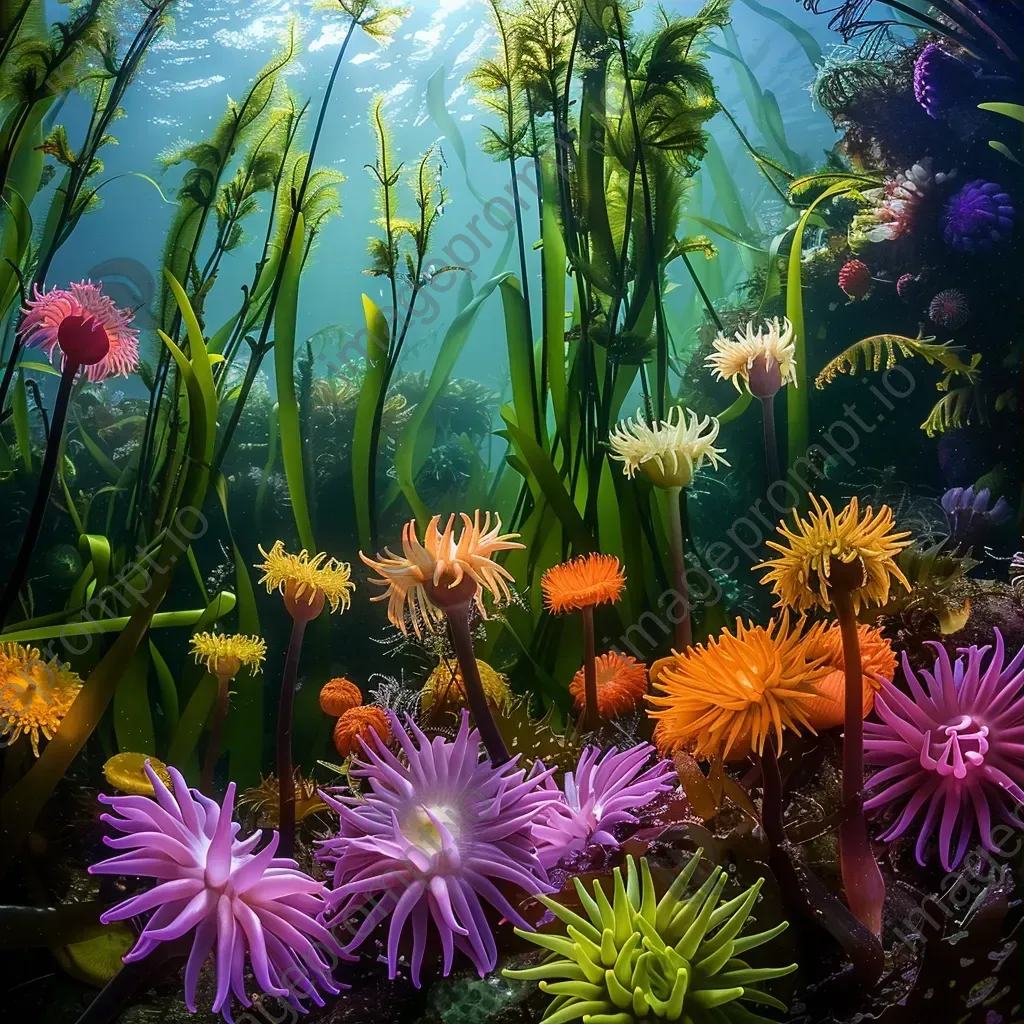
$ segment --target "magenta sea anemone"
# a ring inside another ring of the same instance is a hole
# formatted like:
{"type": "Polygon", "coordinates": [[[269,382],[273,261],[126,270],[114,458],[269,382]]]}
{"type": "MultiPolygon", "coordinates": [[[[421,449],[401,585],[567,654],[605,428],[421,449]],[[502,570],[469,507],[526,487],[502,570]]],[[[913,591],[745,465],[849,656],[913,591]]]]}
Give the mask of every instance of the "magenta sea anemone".
{"type": "Polygon", "coordinates": [[[138,331],[130,326],[135,314],[129,309],[118,309],[101,288],[90,281],[83,281],[64,289],[55,288],[45,293],[35,289],[35,296],[25,307],[20,331],[24,345],[42,348],[52,361],[54,349],[60,347],[62,351],[62,364],[67,359],[84,364],[84,371],[90,381],[98,382],[112,375],[127,376],[138,367],[138,331]],[[107,349],[97,361],[91,361],[102,333],[106,336],[107,349]],[[73,350],[64,351],[71,342],[75,342],[73,350]]]}
{"type": "MultiPolygon", "coordinates": [[[[647,767],[656,750],[650,744],[642,743],[621,753],[614,747],[604,752],[592,745],[584,749],[575,772],[566,773],[561,798],[546,812],[543,823],[534,830],[541,843],[541,857],[548,867],[593,843],[610,846],[618,844],[612,830],[622,823],[639,824],[639,819],[633,812],[646,805],[659,795],[673,789],[675,772],[671,761],[657,760],[653,766],[647,767]]],[[[554,793],[560,793],[552,778],[545,784],[554,793]]]]}
{"type": "Polygon", "coordinates": [[[89,873],[157,878],[161,883],[102,914],[104,924],[154,912],[124,962],[141,961],[161,944],[195,932],[185,972],[185,998],[189,1010],[196,1013],[195,996],[200,969],[213,952],[217,984],[212,1008],[231,1023],[231,992],[246,1007],[253,1005],[246,992],[244,969],[247,954],[257,983],[267,994],[285,998],[300,1012],[299,994],[325,1006],[317,988],[334,995],[341,989],[331,978],[331,966],[320,955],[325,950],[341,955],[337,942],[317,919],[324,909],[326,886],[300,871],[295,861],[274,857],[279,842],[276,831],[260,852],[254,852],[263,835],[260,831],[242,842],[236,838],[240,826],[232,821],[235,785],[230,783],[222,806],[189,788],[178,771],[170,767],[173,795],[147,762],[145,768],[156,797],[99,795],[99,800],[113,808],[100,819],[125,835],[103,840],[112,849],[129,851],[90,866],[89,873]]]}
{"type": "Polygon", "coordinates": [[[946,289],[936,294],[930,302],[928,312],[930,320],[937,326],[947,330],[954,331],[964,326],[970,318],[971,312],[968,302],[964,294],[956,289],[946,289]]]}
{"type": "Polygon", "coordinates": [[[550,891],[546,871],[537,851],[534,825],[554,800],[546,787],[551,771],[530,775],[513,760],[495,768],[481,753],[479,732],[469,729],[468,712],[463,712],[461,726],[453,742],[441,736],[431,740],[409,719],[409,732],[391,712],[391,729],[408,762],[403,764],[381,743],[364,746],[351,774],[368,780],[370,792],[359,798],[321,794],[340,817],[340,834],[319,844],[318,859],[333,867],[334,890],[330,894],[329,925],[342,926],[350,916],[371,905],[345,951],[354,952],[390,913],[387,955],[390,979],[396,977],[399,943],[408,921],[413,931],[411,977],[418,988],[430,921],[439,933],[445,976],[449,975],[455,947],[467,955],[482,977],[496,965],[497,949],[482,899],[519,928],[530,928],[499,887],[507,884],[532,895],[550,891]]]}
{"type": "Polygon", "coordinates": [[[864,804],[866,811],[895,806],[900,815],[881,838],[891,842],[917,827],[916,858],[925,865],[927,845],[937,835],[940,862],[947,872],[957,867],[975,836],[986,850],[998,852],[990,834],[993,818],[1009,821],[1015,804],[1024,800],[1024,648],[1004,667],[1004,642],[996,629],[994,651],[985,663],[990,646],[964,648],[954,664],[938,643],[934,671],[921,670],[927,692],[903,655],[903,670],[911,695],[884,681],[874,704],[881,723],[864,723],[865,763],[884,768],[868,781],[865,788],[878,791],[864,804]]]}

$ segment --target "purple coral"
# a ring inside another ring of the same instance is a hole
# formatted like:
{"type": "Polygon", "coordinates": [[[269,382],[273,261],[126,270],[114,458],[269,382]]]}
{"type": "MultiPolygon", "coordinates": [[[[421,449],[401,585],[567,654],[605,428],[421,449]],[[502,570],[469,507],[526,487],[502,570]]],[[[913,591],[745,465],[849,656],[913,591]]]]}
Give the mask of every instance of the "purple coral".
{"type": "Polygon", "coordinates": [[[971,312],[966,296],[960,291],[956,289],[946,289],[936,294],[930,302],[928,311],[930,320],[937,326],[946,330],[955,331],[964,326],[970,318],[971,312]]]}
{"type": "Polygon", "coordinates": [[[966,547],[979,542],[991,528],[1007,522],[1012,516],[1012,507],[1002,496],[991,506],[991,491],[987,488],[982,488],[976,492],[973,487],[956,487],[946,491],[941,500],[950,532],[950,538],[956,547],[966,547]]]}
{"type": "Polygon", "coordinates": [[[884,768],[868,781],[865,788],[878,791],[864,805],[868,811],[894,806],[900,814],[881,838],[889,842],[917,828],[915,851],[918,862],[925,865],[927,845],[937,835],[940,862],[947,872],[956,869],[975,836],[989,852],[999,852],[991,834],[993,819],[1010,821],[1015,807],[1024,798],[1024,648],[1004,667],[1004,642],[996,629],[994,651],[985,663],[990,646],[963,648],[954,665],[942,646],[933,642],[938,654],[933,671],[921,670],[927,692],[903,655],[903,671],[911,694],[904,694],[891,683],[882,680],[875,707],[881,723],[864,723],[865,763],[884,768]]]}
{"type": "MultiPolygon", "coordinates": [[[[623,823],[638,824],[639,820],[633,812],[649,803],[659,795],[672,790],[675,772],[671,761],[660,760],[646,769],[655,750],[650,744],[642,743],[621,753],[614,747],[603,753],[598,747],[585,747],[575,772],[566,772],[562,797],[548,810],[543,823],[534,830],[541,844],[541,857],[549,867],[592,843],[612,846],[618,842],[611,830],[623,823]]],[[[547,786],[555,793],[559,792],[554,780],[549,780],[547,786]]]]}
{"type": "Polygon", "coordinates": [[[125,835],[103,840],[111,848],[129,851],[90,866],[89,873],[157,878],[161,883],[102,914],[104,924],[153,912],[133,949],[124,958],[127,963],[141,960],[162,944],[195,932],[185,972],[185,997],[189,1011],[196,1012],[195,996],[200,969],[213,952],[217,985],[212,1008],[231,1023],[231,993],[246,1007],[253,1005],[246,992],[245,963],[247,954],[257,983],[266,994],[286,998],[296,1010],[304,1010],[297,995],[310,998],[320,1006],[326,1005],[318,989],[336,995],[340,990],[320,952],[342,953],[332,935],[317,919],[325,907],[326,886],[299,870],[296,861],[274,857],[279,841],[276,831],[257,854],[261,831],[243,841],[236,839],[240,826],[231,820],[236,786],[230,783],[222,806],[191,789],[176,769],[169,767],[173,795],[146,762],[145,768],[156,797],[100,795],[99,800],[113,808],[100,819],[125,835]]]}
{"type": "Polygon", "coordinates": [[[364,753],[352,774],[367,780],[371,791],[358,799],[321,794],[340,817],[340,834],[321,843],[317,858],[333,867],[334,891],[330,893],[330,924],[338,924],[372,904],[345,951],[356,950],[390,913],[387,947],[389,977],[396,977],[399,944],[407,922],[412,923],[411,977],[418,988],[431,919],[440,937],[444,975],[449,975],[455,947],[467,955],[482,977],[496,966],[496,943],[484,910],[483,899],[521,929],[530,927],[498,887],[509,884],[532,895],[550,891],[545,868],[537,854],[534,825],[553,801],[546,787],[551,771],[527,775],[513,760],[497,768],[481,756],[479,732],[470,729],[466,712],[454,741],[437,736],[432,742],[410,719],[408,732],[392,712],[391,729],[409,763],[403,764],[378,740],[374,749],[363,743],[364,753]]]}
{"type": "Polygon", "coordinates": [[[998,183],[977,179],[959,189],[946,204],[943,217],[943,235],[946,243],[958,251],[970,253],[984,253],[1007,241],[1015,225],[1015,208],[1010,197],[998,183]]]}
{"type": "Polygon", "coordinates": [[[914,90],[917,101],[932,119],[941,119],[956,103],[971,99],[969,94],[973,77],[971,70],[960,60],[936,44],[930,43],[922,50],[915,63],[914,76],[914,90]]]}

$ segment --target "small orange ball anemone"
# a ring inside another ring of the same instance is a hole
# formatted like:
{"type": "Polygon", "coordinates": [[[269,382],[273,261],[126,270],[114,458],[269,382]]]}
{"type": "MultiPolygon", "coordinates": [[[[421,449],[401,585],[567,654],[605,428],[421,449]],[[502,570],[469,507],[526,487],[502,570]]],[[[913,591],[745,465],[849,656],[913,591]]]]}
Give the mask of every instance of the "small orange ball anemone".
{"type": "Polygon", "coordinates": [[[319,697],[320,706],[324,713],[333,717],[340,717],[350,710],[362,705],[362,694],[358,686],[346,678],[339,677],[329,680],[321,689],[319,697]]]}
{"type": "MultiPolygon", "coordinates": [[[[803,706],[811,725],[818,731],[843,726],[845,717],[845,664],[841,631],[837,624],[817,623],[805,635],[804,644],[809,660],[823,660],[828,672],[815,683],[819,695],[803,706]]],[[[875,695],[880,688],[878,676],[891,681],[895,673],[897,660],[890,643],[879,630],[861,623],[858,630],[863,676],[863,716],[867,716],[874,707],[875,695]]]]}
{"type": "Polygon", "coordinates": [[[541,583],[545,606],[549,611],[559,614],[569,611],[593,607],[605,603],[613,603],[618,600],[625,585],[625,577],[617,558],[610,555],[590,553],[549,568],[543,575],[541,583]]]}
{"type": "MultiPolygon", "coordinates": [[[[641,705],[647,689],[647,675],[646,666],[630,656],[611,651],[596,659],[597,694],[598,714],[605,720],[620,717],[633,711],[641,705]]],[[[581,667],[575,675],[569,689],[578,711],[585,709],[585,669],[581,667]]]]}
{"type": "Polygon", "coordinates": [[[333,732],[333,738],[338,754],[344,758],[360,751],[359,739],[371,745],[375,735],[385,744],[391,740],[391,731],[385,710],[375,706],[358,706],[348,710],[338,719],[333,732]]]}

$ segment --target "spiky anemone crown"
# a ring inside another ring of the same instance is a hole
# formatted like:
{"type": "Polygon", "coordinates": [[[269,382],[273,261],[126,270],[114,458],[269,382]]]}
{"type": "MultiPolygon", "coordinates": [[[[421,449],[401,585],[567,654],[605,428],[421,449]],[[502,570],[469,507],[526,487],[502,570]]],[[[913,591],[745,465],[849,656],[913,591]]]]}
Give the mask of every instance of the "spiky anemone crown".
{"type": "Polygon", "coordinates": [[[659,901],[646,859],[628,858],[626,879],[619,867],[614,871],[611,901],[598,879],[593,882],[593,897],[578,878],[572,879],[586,918],[548,897],[539,899],[566,927],[567,935],[516,931],[518,935],[552,953],[540,967],[502,972],[508,978],[539,982],[541,990],[554,997],[543,1019],[548,1024],[559,1024],[581,1018],[589,1024],[632,1024],[655,1019],[700,1024],[772,1022],[754,1013],[744,1004],[760,1004],[786,1012],[785,1004],[754,986],[760,982],[786,975],[797,969],[795,964],[777,968],[752,968],[739,956],[776,938],[787,926],[786,921],[760,933],[741,936],[762,884],[762,879],[734,899],[720,904],[728,875],[718,866],[689,898],[684,895],[700,863],[703,850],[698,850],[659,901]]]}

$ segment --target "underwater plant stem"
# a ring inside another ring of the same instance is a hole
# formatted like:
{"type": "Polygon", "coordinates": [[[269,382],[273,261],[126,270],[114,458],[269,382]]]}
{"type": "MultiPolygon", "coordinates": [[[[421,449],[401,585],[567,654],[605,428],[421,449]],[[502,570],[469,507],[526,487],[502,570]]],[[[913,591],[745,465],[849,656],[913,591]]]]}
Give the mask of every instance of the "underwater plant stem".
{"type": "Polygon", "coordinates": [[[475,724],[491,762],[496,767],[505,764],[511,759],[487,701],[475,655],[470,626],[470,604],[456,604],[445,609],[450,635],[464,683],[467,701],[475,724]]]}
{"type": "Polygon", "coordinates": [[[780,480],[781,476],[774,410],[774,395],[760,398],[762,413],[766,466],[769,486],[780,480]]]}
{"type": "Polygon", "coordinates": [[[67,361],[63,369],[57,395],[55,400],[46,450],[39,477],[35,499],[25,529],[17,558],[0,597],[0,628],[5,622],[14,606],[19,592],[27,577],[31,562],[42,528],[53,482],[56,473],[72,391],[80,364],[67,361]]]}
{"type": "Polygon", "coordinates": [[[842,790],[844,814],[840,827],[840,857],[842,878],[850,907],[855,916],[876,936],[880,936],[885,887],[882,876],[872,852],[863,806],[863,672],[855,611],[850,590],[833,586],[833,603],[837,613],[842,634],[845,678],[845,717],[843,739],[843,771],[842,790]]]}
{"type": "Polygon", "coordinates": [[[307,620],[297,616],[293,621],[293,626],[283,671],[278,709],[277,734],[277,769],[279,792],[279,810],[280,856],[287,858],[293,856],[295,832],[295,797],[292,741],[294,710],[294,697],[301,651],[307,620]]]}
{"type": "Polygon", "coordinates": [[[596,671],[596,652],[593,607],[588,605],[582,609],[584,644],[584,657],[585,705],[583,719],[583,727],[585,732],[594,732],[599,728],[600,722],[598,710],[598,701],[596,671]]]}
{"type": "Polygon", "coordinates": [[[220,756],[223,727],[228,713],[230,700],[229,687],[231,677],[217,673],[218,690],[210,727],[210,732],[201,779],[201,792],[207,796],[211,795],[216,764],[220,756]]]}
{"type": "Polygon", "coordinates": [[[673,488],[666,491],[669,508],[668,512],[673,570],[672,585],[678,598],[682,599],[684,610],[682,619],[675,623],[675,643],[677,650],[681,652],[692,646],[692,628],[686,572],[685,554],[681,510],[682,488],[673,488]]]}

